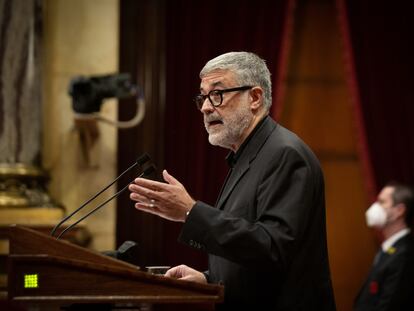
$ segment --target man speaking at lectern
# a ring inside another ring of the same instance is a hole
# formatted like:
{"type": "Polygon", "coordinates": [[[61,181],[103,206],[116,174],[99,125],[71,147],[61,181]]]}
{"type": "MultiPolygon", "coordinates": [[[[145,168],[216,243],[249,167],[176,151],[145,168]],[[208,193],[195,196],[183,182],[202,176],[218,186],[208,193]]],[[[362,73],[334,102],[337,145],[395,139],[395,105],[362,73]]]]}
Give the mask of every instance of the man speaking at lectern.
{"type": "Polygon", "coordinates": [[[194,99],[203,116],[210,143],[231,150],[226,160],[231,168],[214,207],[192,198],[183,185],[164,169],[163,173],[164,183],[138,178],[129,186],[131,199],[136,201],[135,207],[139,210],[151,213],[173,221],[185,222],[178,240],[210,254],[208,271],[200,272],[184,265],[174,267],[167,271],[166,276],[203,283],[219,283],[224,285],[224,304],[217,308],[225,310],[251,306],[259,310],[336,310],[330,276],[326,238],[324,182],[319,162],[308,146],[293,133],[279,125],[268,115],[272,101],[270,73],[264,61],[255,54],[246,52],[231,52],[219,56],[209,61],[200,72],[200,94],[194,99]]]}

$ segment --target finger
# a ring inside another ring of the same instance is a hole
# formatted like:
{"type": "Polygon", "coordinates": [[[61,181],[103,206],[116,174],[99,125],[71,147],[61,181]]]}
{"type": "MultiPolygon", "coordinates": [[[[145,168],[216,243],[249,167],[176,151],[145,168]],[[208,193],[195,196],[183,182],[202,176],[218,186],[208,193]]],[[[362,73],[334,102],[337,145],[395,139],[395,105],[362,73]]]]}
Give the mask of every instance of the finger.
{"type": "Polygon", "coordinates": [[[131,193],[130,196],[131,200],[135,201],[141,205],[153,209],[157,203],[154,199],[150,199],[143,196],[137,195],[139,194],[131,193]]]}
{"type": "Polygon", "coordinates": [[[174,267],[170,269],[165,273],[166,278],[167,277],[179,278],[180,277],[177,272],[178,272],[178,267],[174,267]]]}
{"type": "MultiPolygon", "coordinates": [[[[164,183],[151,180],[143,178],[136,178],[134,181],[135,185],[150,189],[157,191],[161,191],[161,190],[165,189],[166,184],[164,183]]],[[[131,185],[133,185],[132,183],[131,185]]]]}
{"type": "Polygon", "coordinates": [[[134,193],[130,193],[130,199],[137,202],[148,202],[152,199],[150,199],[145,196],[132,192],[134,193]]]}
{"type": "Polygon", "coordinates": [[[150,200],[151,199],[160,200],[161,198],[161,194],[162,192],[152,190],[152,189],[139,186],[135,184],[131,184],[128,189],[132,192],[130,196],[132,200],[139,201],[143,198],[150,200]]]}
{"type": "Polygon", "coordinates": [[[139,186],[135,184],[130,184],[128,187],[128,188],[131,192],[140,194],[141,195],[145,195],[145,194],[147,190],[147,188],[140,186],[139,186]]]}
{"type": "Polygon", "coordinates": [[[153,214],[159,216],[161,215],[157,210],[155,206],[151,206],[151,204],[141,203],[136,203],[135,206],[136,209],[147,213],[153,214]]]}
{"type": "Polygon", "coordinates": [[[185,275],[187,276],[183,276],[178,279],[183,280],[193,281],[195,280],[193,275],[185,275]]]}
{"type": "Polygon", "coordinates": [[[165,181],[169,184],[174,185],[181,185],[181,183],[171,175],[166,171],[168,170],[163,170],[163,177],[165,181]]]}

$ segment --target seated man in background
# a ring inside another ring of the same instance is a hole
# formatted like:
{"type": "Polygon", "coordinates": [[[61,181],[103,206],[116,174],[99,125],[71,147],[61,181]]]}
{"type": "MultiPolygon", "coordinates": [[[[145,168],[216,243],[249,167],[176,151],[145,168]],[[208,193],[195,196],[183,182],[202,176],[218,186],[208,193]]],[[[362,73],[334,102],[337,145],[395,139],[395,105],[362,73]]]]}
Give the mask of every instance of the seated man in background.
{"type": "Polygon", "coordinates": [[[406,185],[395,183],[388,183],[379,193],[377,201],[366,211],[366,219],[368,227],[373,227],[379,229],[384,238],[382,245],[374,260],[371,270],[355,301],[354,306],[354,311],[382,310],[397,311],[414,310],[414,258],[413,254],[414,250],[412,233],[410,228],[413,224],[414,204],[414,193],[412,189],[406,185]]]}

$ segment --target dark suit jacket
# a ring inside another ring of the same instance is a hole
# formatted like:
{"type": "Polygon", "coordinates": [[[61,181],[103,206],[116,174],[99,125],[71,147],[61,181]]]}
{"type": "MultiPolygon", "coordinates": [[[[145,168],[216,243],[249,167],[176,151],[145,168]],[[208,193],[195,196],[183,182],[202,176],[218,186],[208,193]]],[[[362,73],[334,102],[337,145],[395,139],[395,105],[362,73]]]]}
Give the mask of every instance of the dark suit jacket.
{"type": "Polygon", "coordinates": [[[209,263],[208,278],[210,283],[222,283],[225,287],[225,303],[223,307],[228,310],[236,306],[245,306],[256,305],[255,310],[335,310],[335,306],[329,270],[326,237],[324,184],[319,162],[311,151],[296,135],[274,122],[270,117],[266,117],[247,142],[228,179],[215,208],[202,202],[197,202],[186,220],[179,238],[180,241],[209,253],[209,263]]]}
{"type": "Polygon", "coordinates": [[[372,268],[366,281],[355,300],[354,311],[410,311],[414,310],[414,272],[413,239],[411,235],[407,235],[396,241],[389,252],[383,253],[378,261],[372,268]]]}

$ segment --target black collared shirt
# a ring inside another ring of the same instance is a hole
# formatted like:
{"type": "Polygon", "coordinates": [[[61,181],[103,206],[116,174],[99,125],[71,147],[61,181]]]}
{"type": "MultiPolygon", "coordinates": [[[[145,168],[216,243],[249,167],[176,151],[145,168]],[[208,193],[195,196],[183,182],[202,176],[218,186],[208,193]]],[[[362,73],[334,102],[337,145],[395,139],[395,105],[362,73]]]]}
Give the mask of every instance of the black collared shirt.
{"type": "Polygon", "coordinates": [[[245,140],[235,154],[232,150],[226,157],[226,160],[228,164],[231,169],[234,167],[244,150],[248,143],[254,135],[254,134],[260,127],[264,122],[264,120],[269,117],[267,115],[263,118],[262,118],[253,130],[245,140]]]}

